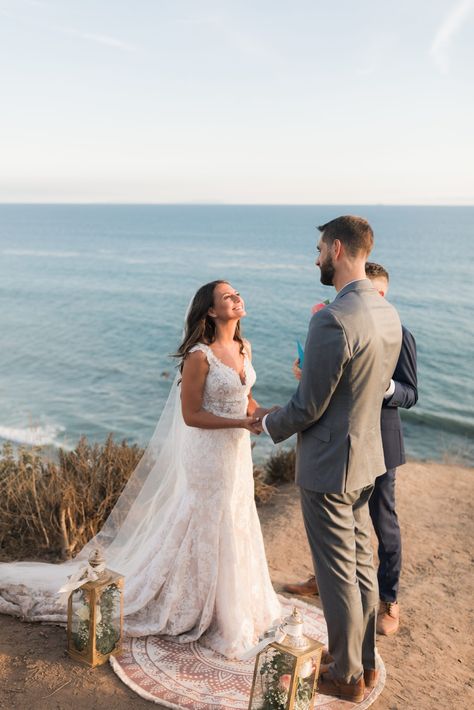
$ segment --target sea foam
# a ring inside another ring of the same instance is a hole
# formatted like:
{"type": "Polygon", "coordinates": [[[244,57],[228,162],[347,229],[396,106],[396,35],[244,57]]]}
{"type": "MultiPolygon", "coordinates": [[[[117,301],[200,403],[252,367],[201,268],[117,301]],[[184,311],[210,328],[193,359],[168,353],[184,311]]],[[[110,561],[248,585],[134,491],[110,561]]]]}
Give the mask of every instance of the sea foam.
{"type": "Polygon", "coordinates": [[[33,446],[43,446],[47,445],[60,446],[56,439],[59,434],[64,431],[64,427],[52,425],[34,426],[23,428],[13,427],[0,426],[0,438],[18,444],[33,446]]]}

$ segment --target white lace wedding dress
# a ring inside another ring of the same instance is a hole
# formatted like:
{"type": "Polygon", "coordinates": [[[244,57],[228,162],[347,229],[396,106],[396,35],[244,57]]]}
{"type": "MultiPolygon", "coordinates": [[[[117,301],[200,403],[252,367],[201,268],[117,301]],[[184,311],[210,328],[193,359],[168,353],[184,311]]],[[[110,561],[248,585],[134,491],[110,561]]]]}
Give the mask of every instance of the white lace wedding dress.
{"type": "MultiPolygon", "coordinates": [[[[280,614],[280,605],[270,581],[259,520],[254,501],[253,471],[249,431],[242,428],[213,430],[186,427],[183,421],[180,425],[181,438],[174,443],[180,448],[173,456],[178,457],[185,484],[169,496],[169,503],[151,533],[134,545],[130,538],[143,522],[136,512],[125,537],[128,544],[118,546],[115,539],[108,548],[107,557],[110,567],[126,574],[124,602],[124,626],[127,636],[168,635],[182,642],[198,640],[229,658],[237,657],[254,644],[259,636],[280,614]]],[[[0,612],[15,614],[31,620],[64,621],[66,612],[60,606],[55,592],[65,580],[70,564],[13,563],[0,565],[0,612]],[[25,584],[21,579],[23,569],[25,584]]],[[[209,346],[198,344],[192,350],[203,350],[209,363],[209,372],[205,384],[203,408],[218,416],[241,418],[246,415],[249,392],[255,381],[255,373],[248,356],[244,358],[245,384],[234,369],[227,366],[216,357],[209,346]]],[[[143,512],[152,493],[148,492],[140,508],[143,512]]],[[[181,417],[180,408],[176,407],[176,417],[181,417]]]]}

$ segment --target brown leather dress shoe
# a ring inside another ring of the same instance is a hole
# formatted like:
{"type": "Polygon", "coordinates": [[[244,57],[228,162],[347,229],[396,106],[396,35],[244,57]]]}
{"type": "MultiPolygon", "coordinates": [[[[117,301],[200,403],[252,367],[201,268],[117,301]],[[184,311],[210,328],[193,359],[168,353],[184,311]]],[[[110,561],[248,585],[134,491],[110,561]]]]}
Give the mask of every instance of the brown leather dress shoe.
{"type": "Polygon", "coordinates": [[[318,692],[325,695],[333,696],[356,703],[362,702],[364,698],[365,686],[364,678],[362,677],[355,683],[346,683],[338,679],[332,678],[329,673],[321,675],[318,682],[318,692]]]}
{"type": "MultiPolygon", "coordinates": [[[[365,687],[370,689],[374,688],[377,684],[379,676],[379,669],[372,669],[364,668],[364,677],[365,687]]],[[[330,666],[334,661],[334,659],[326,648],[323,648],[322,653],[320,666],[319,673],[320,676],[328,672],[330,666]]]]}
{"type": "Polygon", "coordinates": [[[318,588],[315,576],[311,576],[306,582],[291,584],[285,584],[283,587],[283,591],[292,594],[303,596],[313,596],[318,594],[318,588]]]}
{"type": "Polygon", "coordinates": [[[364,680],[366,688],[373,689],[377,684],[379,676],[379,670],[375,669],[364,669],[364,680]]]}
{"type": "Polygon", "coordinates": [[[330,666],[334,661],[332,656],[329,652],[327,648],[323,647],[322,652],[319,669],[319,677],[323,674],[328,672],[330,666]]]}
{"type": "Polygon", "coordinates": [[[396,633],[399,628],[399,606],[397,602],[387,602],[381,601],[377,619],[376,630],[378,634],[390,636],[396,633]]]}

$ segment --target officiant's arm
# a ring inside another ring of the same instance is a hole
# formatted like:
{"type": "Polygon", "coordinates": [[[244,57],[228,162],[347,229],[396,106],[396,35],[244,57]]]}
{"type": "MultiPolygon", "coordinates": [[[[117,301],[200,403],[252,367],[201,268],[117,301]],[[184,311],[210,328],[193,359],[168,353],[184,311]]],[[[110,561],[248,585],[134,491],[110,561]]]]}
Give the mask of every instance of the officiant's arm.
{"type": "Polygon", "coordinates": [[[344,328],[330,310],[326,308],[315,314],[311,320],[305,347],[301,379],[294,395],[285,406],[267,415],[265,425],[270,435],[275,443],[283,441],[295,433],[303,431],[316,422],[324,413],[335,389],[350,358],[350,350],[344,328]]]}
{"type": "Polygon", "coordinates": [[[404,326],[403,331],[401,352],[392,378],[392,391],[389,396],[385,395],[384,407],[393,408],[399,407],[409,409],[417,403],[418,399],[417,372],[417,360],[416,343],[412,334],[404,326]]]}
{"type": "Polygon", "coordinates": [[[203,408],[204,387],[209,370],[209,365],[206,357],[202,351],[196,351],[187,355],[184,361],[183,366],[181,385],[181,405],[184,422],[187,426],[208,429],[244,428],[255,434],[260,432],[259,422],[254,418],[249,416],[238,419],[217,416],[203,408]]]}

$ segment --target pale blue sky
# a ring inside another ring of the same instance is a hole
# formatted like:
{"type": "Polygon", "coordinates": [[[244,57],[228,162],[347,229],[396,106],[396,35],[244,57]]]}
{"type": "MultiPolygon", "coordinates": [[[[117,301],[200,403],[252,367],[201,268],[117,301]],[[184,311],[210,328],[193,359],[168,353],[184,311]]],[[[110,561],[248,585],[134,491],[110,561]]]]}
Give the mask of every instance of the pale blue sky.
{"type": "Polygon", "coordinates": [[[474,0],[301,0],[215,0],[0,0],[0,93],[1,97],[0,170],[0,202],[150,202],[474,204],[474,0]]]}

